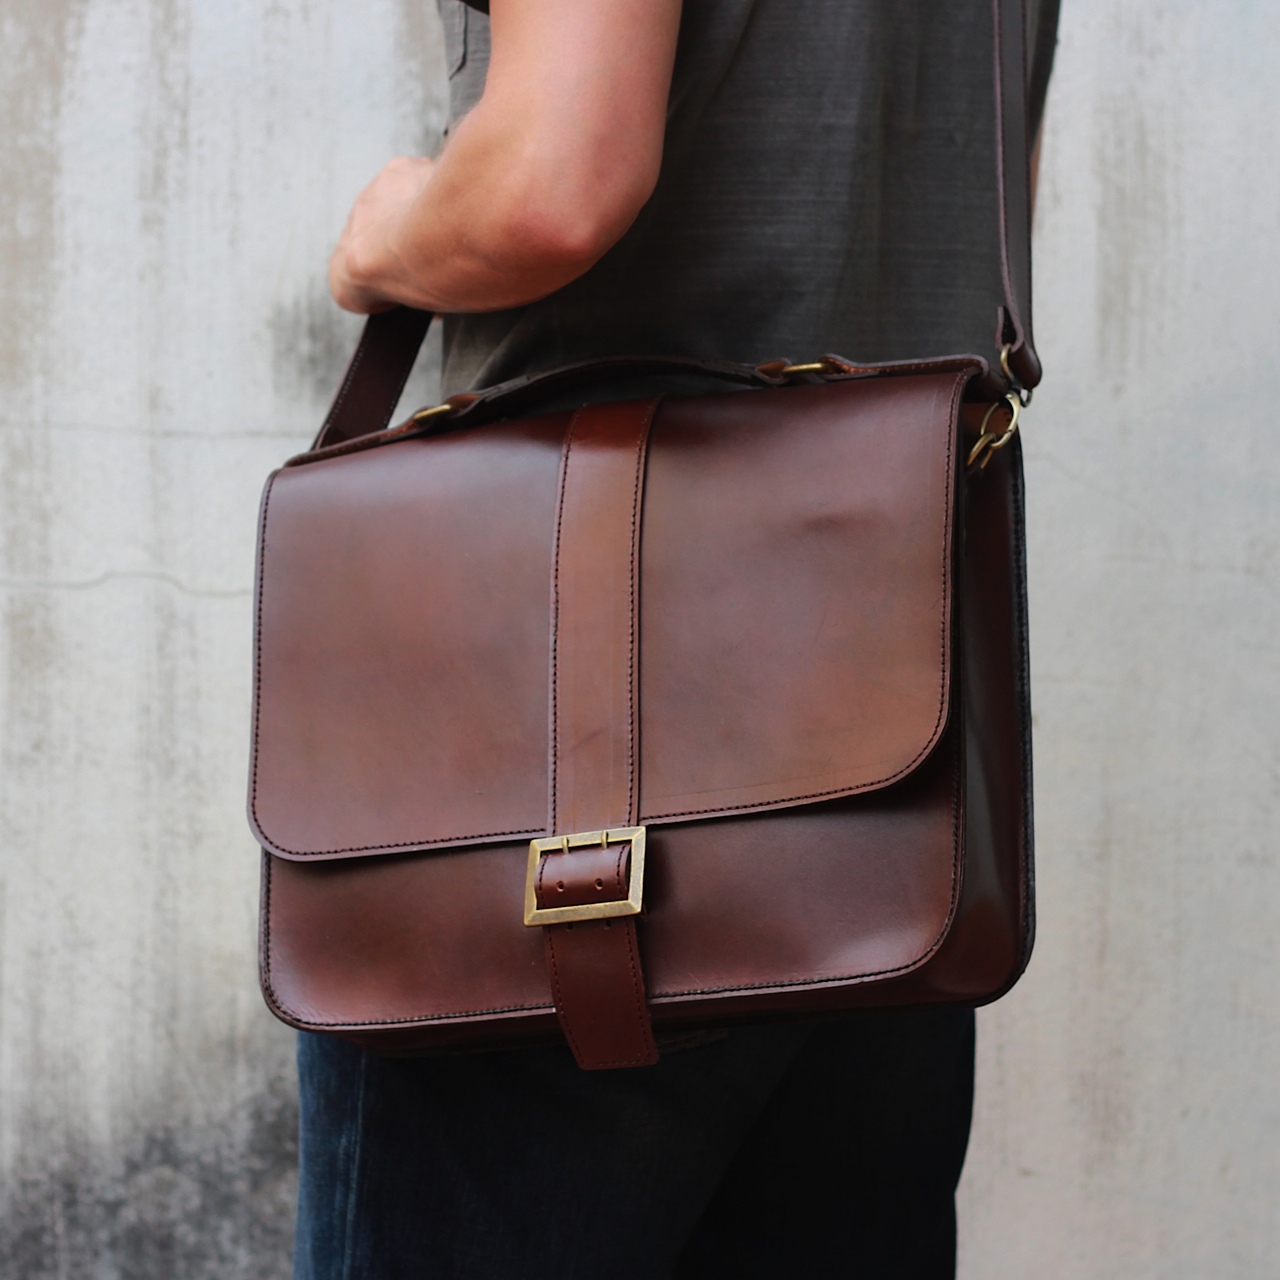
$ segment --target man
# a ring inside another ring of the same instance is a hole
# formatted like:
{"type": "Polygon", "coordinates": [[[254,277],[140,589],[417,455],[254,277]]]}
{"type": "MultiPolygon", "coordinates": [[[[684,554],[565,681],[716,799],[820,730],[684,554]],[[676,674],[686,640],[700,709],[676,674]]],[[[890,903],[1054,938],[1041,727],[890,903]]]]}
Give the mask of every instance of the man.
{"type": "MultiPolygon", "coordinates": [[[[329,267],[338,304],[365,313],[399,303],[447,313],[445,383],[449,393],[593,356],[630,353],[710,356],[749,362],[835,351],[870,361],[986,349],[999,292],[987,4],[821,0],[670,0],[492,0],[492,16],[443,0],[455,117],[441,157],[393,160],[358,198],[329,267]]],[[[657,1067],[580,1073],[565,1048],[384,1060],[330,1037],[301,1037],[302,1141],[297,1280],[396,1280],[400,1277],[583,1278],[854,1276],[935,1280],[954,1275],[954,1194],[967,1138],[972,1086],[973,1015],[956,1009],[866,1012],[823,1023],[747,1028],[668,1048],[657,1067]]],[[[1032,99],[1042,101],[1056,6],[1048,2],[1030,13],[1038,57],[1032,99]]]]}

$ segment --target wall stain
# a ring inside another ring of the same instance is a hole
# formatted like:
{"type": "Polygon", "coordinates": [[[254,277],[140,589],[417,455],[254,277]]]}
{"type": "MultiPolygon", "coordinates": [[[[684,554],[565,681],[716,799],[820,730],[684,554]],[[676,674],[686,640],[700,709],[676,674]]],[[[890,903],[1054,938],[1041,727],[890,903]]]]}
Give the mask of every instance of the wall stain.
{"type": "Polygon", "coordinates": [[[183,277],[185,253],[180,237],[192,154],[191,18],[184,0],[150,0],[143,62],[146,84],[139,127],[141,164],[138,179],[139,263],[145,321],[152,329],[142,365],[143,419],[148,425],[171,418],[186,389],[174,389],[166,375],[181,364],[174,346],[176,334],[172,318],[180,301],[172,297],[172,284],[183,277]]]}
{"type": "Polygon", "coordinates": [[[55,205],[59,169],[57,134],[62,95],[85,0],[9,0],[0,17],[0,46],[4,51],[4,74],[0,79],[0,119],[5,123],[0,143],[0,299],[0,387],[12,406],[14,395],[30,392],[38,372],[36,354],[43,335],[43,316],[54,281],[56,224],[55,205]]]}
{"type": "Polygon", "coordinates": [[[233,447],[207,476],[163,442],[182,434],[209,439],[291,438],[299,401],[323,412],[353,348],[360,321],[337,311],[324,288],[322,254],[282,290],[293,299],[267,313],[267,288],[234,298],[236,236],[291,224],[282,212],[297,189],[305,226],[333,148],[313,126],[314,149],[279,150],[309,136],[298,118],[299,64],[326,93],[345,22],[375,23],[395,101],[364,117],[407,150],[432,151],[444,111],[440,43],[430,0],[389,0],[354,19],[301,0],[223,12],[171,0],[9,0],[0,9],[0,487],[0,849],[0,1280],[285,1280],[289,1272],[297,1152],[295,1083],[284,1036],[246,996],[252,863],[227,870],[245,839],[240,814],[242,733],[229,742],[228,613],[213,601],[244,597],[246,588],[218,590],[191,513],[230,511],[240,481],[233,447]],[[236,347],[223,322],[232,305],[240,325],[270,331],[270,373],[232,370],[253,388],[253,397],[213,393],[187,431],[202,369],[236,347]],[[92,146],[112,184],[109,198],[78,168],[92,146]],[[298,46],[262,31],[272,12],[299,35],[298,46]],[[122,593],[97,588],[119,579],[155,585],[122,593]]]}
{"type": "MultiPolygon", "coordinates": [[[[0,572],[18,578],[44,578],[50,575],[55,505],[54,460],[46,434],[35,425],[44,374],[41,362],[45,317],[56,276],[56,204],[59,167],[57,134],[64,86],[83,7],[83,0],[22,0],[5,6],[0,22],[0,46],[5,52],[5,74],[0,79],[0,300],[0,389],[9,412],[22,417],[21,427],[0,437],[0,572]]],[[[9,850],[24,847],[53,751],[54,688],[52,679],[59,653],[54,603],[46,594],[20,590],[7,592],[0,610],[0,661],[3,665],[0,735],[0,839],[9,850]]]]}
{"type": "Polygon", "coordinates": [[[1093,165],[1097,196],[1097,349],[1100,368],[1116,382],[1147,353],[1148,344],[1160,336],[1154,327],[1167,308],[1171,282],[1171,259],[1180,222],[1176,118],[1152,94],[1145,77],[1166,56],[1175,16],[1145,9],[1140,13],[1117,9],[1107,53],[1123,67],[1123,73],[1111,76],[1098,96],[1093,165]]]}
{"type": "MultiPolygon", "coordinates": [[[[336,390],[358,339],[360,320],[338,310],[329,295],[324,274],[325,263],[321,258],[303,287],[273,307],[268,322],[277,394],[287,401],[301,398],[314,409],[317,424],[336,390]]],[[[442,31],[435,5],[421,0],[396,0],[394,9],[396,58],[390,70],[395,77],[396,130],[406,153],[431,156],[438,152],[447,115],[447,82],[442,31]]],[[[435,401],[439,392],[439,338],[433,333],[404,398],[415,406],[435,401]]]]}
{"type": "Polygon", "coordinates": [[[281,1073],[222,1126],[180,1126],[167,1113],[145,1120],[108,1150],[72,1133],[52,1160],[46,1137],[34,1133],[7,1177],[0,1212],[0,1274],[11,1280],[288,1280],[292,1245],[292,1209],[296,1195],[296,1103],[288,1073],[281,1073]]]}
{"type": "Polygon", "coordinates": [[[272,307],[267,324],[272,348],[274,389],[279,398],[286,401],[299,399],[310,406],[318,428],[325,407],[339,386],[343,371],[355,347],[359,332],[359,320],[338,310],[329,294],[324,276],[319,270],[297,295],[272,307]]]}
{"type": "MultiPolygon", "coordinates": [[[[272,349],[273,390],[282,401],[306,404],[317,429],[341,381],[358,339],[363,319],[340,311],[330,296],[324,278],[317,274],[303,291],[291,299],[273,305],[267,323],[272,349]]],[[[403,394],[401,406],[414,408],[438,402],[440,394],[440,334],[438,325],[434,325],[403,394]]]]}

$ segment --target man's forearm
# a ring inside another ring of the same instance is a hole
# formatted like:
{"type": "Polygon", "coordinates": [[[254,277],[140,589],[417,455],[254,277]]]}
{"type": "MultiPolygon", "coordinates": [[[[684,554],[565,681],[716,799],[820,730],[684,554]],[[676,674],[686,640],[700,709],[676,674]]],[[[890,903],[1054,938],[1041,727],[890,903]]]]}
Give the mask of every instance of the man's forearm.
{"type": "Polygon", "coordinates": [[[679,0],[494,0],[492,60],[484,99],[458,126],[437,162],[407,158],[392,162],[359,197],[330,264],[330,287],[341,305],[360,312],[398,303],[453,312],[490,310],[519,305],[549,294],[583,273],[621,237],[653,189],[660,164],[666,101],[680,10],[679,0]]]}
{"type": "Polygon", "coordinates": [[[437,163],[408,159],[395,162],[377,179],[365,219],[353,210],[354,230],[336,255],[331,278],[339,302],[356,307],[386,302],[447,311],[488,310],[517,305],[545,296],[587,270],[625,230],[633,213],[627,201],[617,200],[605,211],[596,203],[574,202],[571,181],[556,174],[555,158],[519,154],[520,138],[492,131],[480,109],[464,122],[437,163]]]}

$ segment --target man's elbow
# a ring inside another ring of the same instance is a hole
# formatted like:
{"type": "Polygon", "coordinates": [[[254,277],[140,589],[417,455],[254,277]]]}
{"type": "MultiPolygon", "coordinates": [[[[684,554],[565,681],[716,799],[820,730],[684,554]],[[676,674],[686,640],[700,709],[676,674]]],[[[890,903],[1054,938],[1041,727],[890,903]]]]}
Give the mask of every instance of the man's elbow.
{"type": "Polygon", "coordinates": [[[653,192],[657,174],[612,175],[604,180],[528,184],[512,201],[509,223],[512,240],[520,257],[547,268],[580,274],[606,254],[626,233],[653,192]]]}

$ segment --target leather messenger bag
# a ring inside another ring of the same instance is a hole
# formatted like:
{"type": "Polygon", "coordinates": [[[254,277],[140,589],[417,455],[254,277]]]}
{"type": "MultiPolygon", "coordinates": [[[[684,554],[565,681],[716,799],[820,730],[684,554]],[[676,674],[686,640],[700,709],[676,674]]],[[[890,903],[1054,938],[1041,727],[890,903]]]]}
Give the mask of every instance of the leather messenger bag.
{"type": "Polygon", "coordinates": [[[396,1053],[566,1040],[585,1069],[655,1062],[655,1034],[883,1004],[991,1001],[1025,968],[1032,937],[1029,716],[1019,411],[1040,374],[1029,331],[1028,179],[1021,4],[993,0],[1003,300],[992,354],[863,367],[830,355],[797,367],[629,358],[518,379],[387,425],[430,317],[402,309],[372,318],[316,445],[269,477],[261,508],[250,816],[263,856],[261,971],[268,1005],[286,1023],[396,1053]],[[594,380],[691,371],[740,385],[724,393],[544,408],[594,380]]]}

